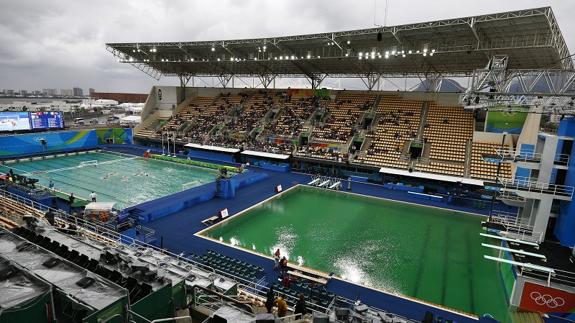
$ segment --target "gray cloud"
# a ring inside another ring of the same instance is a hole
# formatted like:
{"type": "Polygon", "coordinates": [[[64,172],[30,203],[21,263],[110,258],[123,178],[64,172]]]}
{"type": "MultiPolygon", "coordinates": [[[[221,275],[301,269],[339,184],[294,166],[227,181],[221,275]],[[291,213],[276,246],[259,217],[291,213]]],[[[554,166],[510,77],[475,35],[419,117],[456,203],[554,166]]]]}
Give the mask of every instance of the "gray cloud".
{"type": "MultiPolygon", "coordinates": [[[[179,41],[280,36],[292,34],[321,32],[370,27],[376,21],[379,25],[384,23],[384,0],[378,0],[374,11],[374,0],[315,0],[213,0],[207,1],[175,0],[126,0],[122,1],[106,0],[93,1],[81,0],[20,0],[16,1],[0,0],[0,88],[19,89],[89,87],[104,91],[126,91],[147,92],[150,86],[159,83],[130,66],[118,63],[105,49],[104,43],[109,42],[179,41]]],[[[455,2],[451,0],[389,0],[387,24],[392,25],[544,6],[552,6],[569,47],[575,49],[575,22],[570,18],[575,12],[575,2],[564,0],[532,0],[512,1],[490,0],[463,0],[455,2]]],[[[160,84],[177,84],[176,79],[161,79],[160,84]]]]}

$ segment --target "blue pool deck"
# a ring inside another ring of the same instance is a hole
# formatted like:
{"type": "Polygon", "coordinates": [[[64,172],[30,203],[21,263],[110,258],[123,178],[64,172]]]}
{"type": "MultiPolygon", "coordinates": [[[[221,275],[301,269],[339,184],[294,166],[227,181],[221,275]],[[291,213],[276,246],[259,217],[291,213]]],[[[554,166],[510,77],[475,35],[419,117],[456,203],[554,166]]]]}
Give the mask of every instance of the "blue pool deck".
{"type": "MultiPolygon", "coordinates": [[[[253,167],[248,167],[249,172],[265,174],[265,178],[255,183],[237,190],[235,198],[231,199],[223,199],[215,197],[160,218],[145,225],[155,230],[158,243],[173,253],[188,255],[192,254],[200,255],[212,250],[265,268],[267,282],[271,284],[277,281],[277,273],[273,271],[273,260],[199,237],[194,234],[208,227],[200,221],[217,214],[222,209],[227,208],[231,216],[275,195],[275,187],[280,184],[284,190],[298,184],[307,184],[311,179],[311,175],[292,172],[275,172],[253,167]]],[[[352,300],[360,300],[366,304],[417,320],[422,319],[427,310],[438,316],[458,322],[474,322],[478,320],[466,315],[462,315],[423,302],[413,301],[398,295],[393,295],[338,279],[331,279],[327,286],[328,291],[352,300]]],[[[353,182],[351,186],[351,192],[360,194],[412,203],[486,215],[489,210],[479,210],[474,208],[452,205],[437,201],[424,200],[404,191],[386,189],[382,186],[368,183],[353,182]]],[[[122,147],[122,152],[136,154],[140,154],[145,147],[122,147]]],[[[154,207],[154,201],[147,202],[147,207],[154,207]]],[[[342,190],[347,190],[347,183],[344,183],[342,190]]],[[[206,188],[198,187],[198,191],[206,188]]]]}

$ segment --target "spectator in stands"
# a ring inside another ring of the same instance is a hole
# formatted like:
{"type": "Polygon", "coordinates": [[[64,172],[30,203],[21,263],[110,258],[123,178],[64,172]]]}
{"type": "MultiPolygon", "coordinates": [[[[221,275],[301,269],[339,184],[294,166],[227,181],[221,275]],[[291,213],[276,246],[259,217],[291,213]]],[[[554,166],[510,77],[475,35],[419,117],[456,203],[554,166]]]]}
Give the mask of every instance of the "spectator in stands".
{"type": "Polygon", "coordinates": [[[296,319],[298,314],[300,315],[300,320],[306,314],[307,310],[306,305],[305,298],[304,294],[300,293],[299,296],[299,298],[296,304],[294,310],[294,314],[296,315],[296,319]]]}
{"type": "Polygon", "coordinates": [[[275,303],[278,309],[278,313],[277,311],[278,317],[282,317],[286,316],[288,308],[286,301],[281,297],[278,297],[275,303]]]}
{"type": "Polygon", "coordinates": [[[96,202],[97,196],[95,192],[93,191],[92,191],[89,196],[92,202],[96,202]]]}
{"type": "Polygon", "coordinates": [[[274,293],[273,286],[271,286],[268,291],[266,295],[266,300],[265,305],[267,312],[268,313],[272,313],[272,309],[274,304],[274,293]]]}
{"type": "Polygon", "coordinates": [[[45,213],[45,217],[48,222],[53,226],[55,223],[54,218],[55,220],[55,216],[51,209],[50,209],[45,213]]]}
{"type": "Polygon", "coordinates": [[[69,200],[69,212],[73,211],[72,210],[72,207],[75,200],[74,194],[72,193],[71,193],[68,200],[69,200]]]}

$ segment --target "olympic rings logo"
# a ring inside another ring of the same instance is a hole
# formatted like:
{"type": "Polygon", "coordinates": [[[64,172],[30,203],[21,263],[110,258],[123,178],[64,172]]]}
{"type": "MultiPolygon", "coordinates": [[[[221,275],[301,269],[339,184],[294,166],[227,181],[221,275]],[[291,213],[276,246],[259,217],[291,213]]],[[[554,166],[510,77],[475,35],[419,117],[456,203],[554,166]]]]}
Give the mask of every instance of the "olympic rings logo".
{"type": "Polygon", "coordinates": [[[554,297],[548,294],[542,294],[538,292],[535,291],[530,293],[530,297],[537,305],[541,306],[545,306],[552,309],[565,305],[565,301],[563,298],[559,297],[554,297]]]}

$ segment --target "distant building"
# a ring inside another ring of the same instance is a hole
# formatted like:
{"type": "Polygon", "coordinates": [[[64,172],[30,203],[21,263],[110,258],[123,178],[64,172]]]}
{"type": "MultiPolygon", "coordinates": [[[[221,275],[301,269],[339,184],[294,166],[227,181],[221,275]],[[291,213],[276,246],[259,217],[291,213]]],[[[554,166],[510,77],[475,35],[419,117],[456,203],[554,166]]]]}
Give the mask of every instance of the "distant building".
{"type": "Polygon", "coordinates": [[[42,94],[43,93],[39,90],[34,90],[30,93],[34,96],[41,96],[42,94]]]}
{"type": "Polygon", "coordinates": [[[9,89],[5,90],[6,97],[7,96],[13,96],[14,94],[14,90],[9,89]]]}
{"type": "Polygon", "coordinates": [[[20,96],[24,97],[28,96],[28,91],[26,90],[21,90],[19,91],[20,95],[20,96]]]}
{"type": "Polygon", "coordinates": [[[75,87],[73,89],[73,96],[78,97],[84,96],[83,95],[83,90],[81,88],[75,87]]]}
{"type": "Polygon", "coordinates": [[[89,94],[91,98],[92,96],[95,92],[95,89],[93,88],[89,88],[89,94]]]}
{"type": "Polygon", "coordinates": [[[66,96],[70,97],[74,95],[74,91],[71,89],[60,89],[60,95],[62,96],[66,96]]]}
{"type": "Polygon", "coordinates": [[[89,96],[93,99],[105,99],[118,101],[120,103],[145,103],[147,99],[148,94],[126,93],[108,93],[94,92],[89,96]]]}
{"type": "Polygon", "coordinates": [[[43,95],[52,97],[57,95],[57,89],[42,89],[42,93],[43,95]]]}

